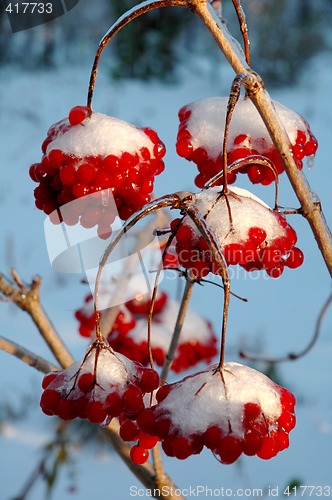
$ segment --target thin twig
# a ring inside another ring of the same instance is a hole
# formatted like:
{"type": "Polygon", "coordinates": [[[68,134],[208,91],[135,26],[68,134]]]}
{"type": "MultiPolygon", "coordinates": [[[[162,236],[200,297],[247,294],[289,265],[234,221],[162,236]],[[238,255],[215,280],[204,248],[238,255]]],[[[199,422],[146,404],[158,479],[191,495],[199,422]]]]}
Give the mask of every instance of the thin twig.
{"type": "Polygon", "coordinates": [[[277,358],[268,358],[262,357],[252,356],[244,352],[243,351],[239,352],[239,356],[244,359],[257,362],[265,362],[269,364],[275,364],[288,361],[293,361],[305,356],[313,348],[316,343],[318,339],[320,334],[322,321],[326,313],[332,302],[332,293],[326,301],[323,306],[318,316],[314,333],[312,338],[306,347],[301,351],[297,353],[290,353],[284,356],[277,358]]]}

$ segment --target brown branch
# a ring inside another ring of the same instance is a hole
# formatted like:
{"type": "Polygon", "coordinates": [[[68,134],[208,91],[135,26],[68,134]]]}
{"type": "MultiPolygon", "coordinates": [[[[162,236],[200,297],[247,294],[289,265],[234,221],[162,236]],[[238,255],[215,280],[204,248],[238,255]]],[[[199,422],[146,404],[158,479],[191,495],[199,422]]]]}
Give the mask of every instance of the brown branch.
{"type": "Polygon", "coordinates": [[[57,370],[60,368],[47,360],[39,356],[35,353],[12,341],[0,335],[0,349],[8,353],[13,355],[24,362],[30,366],[35,368],[39,371],[46,373],[57,370]]]}
{"type": "Polygon", "coordinates": [[[20,279],[18,282],[18,275],[16,271],[12,271],[12,275],[16,277],[14,283],[3,275],[0,275],[0,292],[14,303],[23,311],[27,312],[31,318],[53,354],[62,367],[67,367],[73,363],[73,359],[69,352],[50,321],[42,307],[40,301],[40,288],[42,281],[40,277],[33,278],[32,282],[27,285],[23,285],[20,279]]]}
{"type": "Polygon", "coordinates": [[[304,176],[298,169],[294,161],[291,151],[289,137],[277,114],[270,98],[259,75],[252,71],[246,62],[243,53],[238,47],[224,25],[207,4],[206,0],[192,0],[192,9],[201,19],[212,35],[236,74],[244,73],[246,77],[243,82],[248,96],[256,107],[261,116],[280,155],[285,170],[301,206],[303,216],[307,219],[330,274],[332,277],[332,236],[327,224],[323,213],[313,196],[309,186],[304,176]]]}

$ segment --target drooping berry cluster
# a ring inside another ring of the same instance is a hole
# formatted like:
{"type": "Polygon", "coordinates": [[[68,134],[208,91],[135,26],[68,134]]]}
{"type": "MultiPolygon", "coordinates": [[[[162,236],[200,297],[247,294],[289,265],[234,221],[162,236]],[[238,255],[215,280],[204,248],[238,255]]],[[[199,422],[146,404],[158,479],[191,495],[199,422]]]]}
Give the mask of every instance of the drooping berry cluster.
{"type": "Polygon", "coordinates": [[[164,169],[163,157],[165,153],[165,147],[155,132],[149,128],[139,128],[118,119],[94,112],[89,116],[85,107],[79,106],[71,110],[68,117],[51,126],[42,147],[43,155],[40,163],[33,164],[30,168],[30,177],[40,185],[34,190],[36,206],[50,216],[53,223],[64,222],[69,225],[81,224],[84,228],[91,228],[97,225],[97,231],[100,237],[105,238],[109,236],[111,231],[110,227],[117,215],[124,220],[150,201],[155,176],[160,174],[164,169]]]}
{"type": "MultiPolygon", "coordinates": [[[[230,188],[228,196],[220,193],[220,188],[216,187],[205,190],[195,196],[194,204],[204,218],[220,247],[227,265],[233,265],[238,264],[248,271],[265,269],[269,276],[277,278],[282,274],[285,266],[295,268],[301,265],[304,259],[302,251],[295,246],[297,239],[296,233],[288,223],[283,215],[271,209],[261,200],[246,190],[234,187],[230,188]]],[[[176,231],[176,250],[178,255],[179,263],[184,267],[192,270],[197,277],[205,277],[210,271],[218,275],[219,269],[209,246],[189,216],[185,216],[180,224],[180,219],[173,220],[171,224],[172,232],[176,231]]]]}
{"type": "Polygon", "coordinates": [[[40,405],[44,413],[48,415],[56,415],[65,420],[77,418],[87,419],[91,422],[101,424],[108,424],[113,417],[117,417],[121,413],[130,418],[135,418],[138,413],[144,406],[143,397],[145,393],[150,393],[159,387],[159,375],[154,370],[146,368],[113,351],[106,343],[100,344],[97,340],[88,350],[83,362],[77,362],[66,369],[50,373],[44,377],[42,385],[44,391],[41,397],[40,405]]]}
{"type": "MultiPolygon", "coordinates": [[[[179,117],[180,122],[176,146],[178,155],[196,163],[199,173],[195,179],[195,184],[201,188],[215,175],[222,171],[222,147],[228,98],[205,98],[180,108],[179,117]]],[[[278,174],[282,173],[284,169],[278,153],[257,110],[250,99],[240,98],[235,108],[230,127],[230,134],[227,147],[227,163],[229,167],[234,161],[245,158],[251,155],[261,155],[269,159],[273,164],[278,174]]],[[[302,170],[304,157],[310,157],[314,155],[317,149],[317,140],[313,135],[307,122],[297,113],[274,101],[275,109],[289,136],[292,152],[298,168],[302,170]]],[[[264,166],[254,164],[241,168],[238,172],[247,174],[251,182],[267,185],[274,181],[274,175],[272,170],[264,166]]],[[[236,179],[236,173],[229,173],[228,182],[233,184],[236,179]]],[[[222,179],[217,183],[221,185],[222,179]]]]}
{"type": "Polygon", "coordinates": [[[189,376],[178,382],[163,386],[156,393],[157,405],[143,409],[137,416],[137,425],[141,431],[159,437],[164,451],[168,456],[185,459],[191,455],[200,453],[204,446],[211,450],[218,460],[225,464],[230,464],[236,461],[242,453],[249,456],[256,455],[263,459],[269,459],[288,447],[289,443],[288,433],[295,427],[295,416],[294,412],[295,398],[289,391],[277,385],[264,375],[251,368],[235,363],[225,363],[221,374],[218,369],[214,368],[189,376]]]}
{"type": "MultiPolygon", "coordinates": [[[[150,363],[147,336],[148,327],[147,320],[151,300],[145,296],[141,296],[121,306],[111,331],[107,337],[107,341],[113,349],[130,359],[137,361],[146,367],[150,363]]],[[[171,368],[174,372],[178,373],[191,367],[203,361],[209,364],[217,352],[217,340],[210,323],[202,318],[193,311],[189,310],[186,316],[180,336],[179,342],[171,368]]],[[[151,350],[153,359],[158,366],[163,366],[171,340],[179,305],[168,297],[164,291],[158,291],[154,305],[151,334],[151,350]]],[[[75,316],[79,323],[79,333],[85,337],[91,337],[95,327],[95,315],[92,302],[92,298],[90,294],[85,300],[85,304],[82,308],[75,311],[75,316]]]]}

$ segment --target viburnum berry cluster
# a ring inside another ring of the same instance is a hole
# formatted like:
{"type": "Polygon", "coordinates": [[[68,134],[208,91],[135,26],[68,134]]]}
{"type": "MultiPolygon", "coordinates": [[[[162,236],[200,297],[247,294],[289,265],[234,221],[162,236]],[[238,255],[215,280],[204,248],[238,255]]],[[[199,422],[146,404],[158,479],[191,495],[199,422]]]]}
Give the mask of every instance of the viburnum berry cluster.
{"type": "MultiPolygon", "coordinates": [[[[238,264],[248,271],[265,269],[268,275],[275,278],[281,275],[285,266],[291,268],[299,267],[303,263],[304,257],[302,251],[295,246],[297,239],[295,231],[287,222],[282,214],[272,209],[261,200],[248,191],[235,187],[230,188],[227,195],[220,192],[220,187],[214,187],[202,191],[195,196],[194,204],[204,218],[216,240],[228,266],[238,264]]],[[[174,219],[171,224],[171,229],[175,235],[176,243],[176,250],[179,262],[184,268],[191,269],[197,277],[203,277],[210,273],[220,274],[219,267],[212,255],[211,249],[191,218],[187,215],[183,218],[174,219]]]]}
{"type": "Polygon", "coordinates": [[[34,191],[36,208],[44,211],[54,223],[64,222],[68,225],[80,224],[83,228],[97,227],[98,236],[105,239],[111,235],[111,226],[118,214],[123,221],[150,201],[154,185],[154,178],[164,170],[164,163],[162,159],[165,154],[165,147],[155,132],[149,128],[136,127],[116,118],[94,112],[89,113],[86,106],[76,106],[70,110],[68,117],[51,126],[43,143],[42,148],[43,155],[40,163],[33,164],[30,168],[30,178],[39,184],[34,191]]]}
{"type": "Polygon", "coordinates": [[[223,464],[230,464],[236,461],[242,453],[249,456],[255,455],[263,459],[271,458],[289,446],[288,433],[295,427],[295,417],[294,412],[295,398],[289,391],[273,382],[263,374],[251,368],[235,363],[225,363],[221,373],[218,367],[213,367],[185,378],[178,382],[162,386],[156,393],[157,404],[141,411],[137,416],[137,423],[140,430],[158,437],[161,441],[164,452],[169,456],[184,459],[194,454],[199,454],[205,445],[223,464]]]}
{"type": "MultiPolygon", "coordinates": [[[[151,304],[151,300],[142,295],[121,305],[111,330],[107,336],[107,341],[114,350],[131,359],[139,362],[146,366],[150,363],[150,353],[147,338],[147,326],[148,316],[151,304]]],[[[217,339],[210,323],[202,318],[192,310],[188,310],[183,325],[175,354],[171,366],[171,370],[177,373],[188,369],[203,361],[209,364],[217,353],[217,339]]],[[[176,301],[171,300],[166,292],[158,290],[153,308],[152,325],[150,347],[153,360],[159,366],[163,366],[171,341],[176,317],[179,305],[176,301]]],[[[85,298],[85,305],[74,313],[79,323],[79,333],[85,337],[91,337],[95,327],[95,314],[93,307],[92,294],[85,298]]]]}
{"type": "MultiPolygon", "coordinates": [[[[180,123],[177,138],[176,148],[178,155],[196,163],[199,173],[195,179],[196,186],[202,188],[208,181],[222,170],[222,165],[224,130],[228,102],[228,98],[211,97],[199,100],[182,107],[179,112],[180,123]]],[[[228,166],[239,160],[254,155],[260,155],[269,159],[274,166],[277,173],[282,173],[284,169],[280,157],[262,120],[251,100],[245,97],[240,97],[233,114],[228,142],[227,155],[227,162],[228,166]]],[[[311,131],[308,123],[299,114],[277,102],[273,101],[278,116],[285,127],[291,143],[291,149],[297,166],[301,170],[303,166],[303,160],[306,156],[310,158],[315,155],[318,145],[317,141],[311,131]]],[[[271,184],[275,179],[272,170],[261,165],[250,164],[241,168],[237,172],[246,174],[252,183],[266,185],[271,184]]],[[[236,180],[236,172],[228,174],[228,183],[233,184],[236,180]]],[[[221,179],[219,185],[223,183],[221,179]]]]}
{"type": "Polygon", "coordinates": [[[157,372],[132,361],[118,353],[115,353],[105,341],[96,340],[89,348],[83,361],[72,364],[69,368],[51,373],[44,377],[42,385],[44,391],[41,397],[40,405],[44,413],[48,415],[56,415],[65,420],[77,418],[87,419],[91,422],[106,425],[114,418],[122,414],[133,419],[144,406],[143,399],[144,394],[153,392],[159,385],[159,377],[157,372]]]}

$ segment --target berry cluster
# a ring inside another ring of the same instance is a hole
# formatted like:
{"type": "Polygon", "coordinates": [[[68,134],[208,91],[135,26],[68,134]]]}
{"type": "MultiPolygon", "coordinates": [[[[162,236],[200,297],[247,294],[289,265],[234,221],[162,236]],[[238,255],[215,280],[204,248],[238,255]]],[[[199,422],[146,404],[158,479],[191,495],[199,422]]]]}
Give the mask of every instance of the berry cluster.
{"type": "Polygon", "coordinates": [[[101,424],[108,424],[113,417],[118,417],[121,413],[130,418],[135,418],[138,413],[144,406],[143,397],[145,393],[150,393],[159,387],[159,376],[156,372],[126,358],[120,354],[116,353],[104,342],[102,345],[96,340],[88,350],[83,362],[77,362],[66,369],[50,373],[44,377],[42,385],[44,391],[41,397],[40,405],[44,413],[48,415],[56,415],[65,420],[77,418],[87,419],[91,422],[101,424]]]}
{"type": "Polygon", "coordinates": [[[295,398],[289,391],[277,385],[264,375],[251,368],[235,363],[226,363],[221,373],[215,367],[185,378],[181,381],[161,387],[156,394],[157,405],[143,409],[137,414],[137,425],[141,431],[159,437],[166,455],[182,459],[201,452],[204,446],[211,450],[218,460],[226,465],[236,461],[242,453],[249,456],[256,455],[263,459],[269,459],[289,446],[288,433],[295,427],[295,417],[294,412],[295,398]]]}
{"type": "MultiPolygon", "coordinates": [[[[147,338],[147,318],[151,301],[143,295],[122,305],[111,330],[108,335],[107,340],[114,350],[131,359],[139,362],[146,367],[149,363],[149,352],[147,338]]],[[[191,367],[202,361],[209,363],[217,353],[217,340],[210,323],[203,319],[194,312],[189,310],[184,322],[175,356],[171,368],[174,372],[178,373],[191,367]]],[[[170,299],[164,291],[158,291],[154,305],[154,312],[152,321],[151,342],[152,357],[158,366],[163,366],[171,340],[178,308],[178,304],[170,299]]],[[[80,324],[79,331],[82,336],[90,337],[95,327],[95,316],[92,304],[92,295],[86,298],[85,305],[74,313],[80,324]]]]}
{"type": "MultiPolygon", "coordinates": [[[[196,163],[199,173],[194,180],[197,187],[203,187],[213,176],[222,171],[222,148],[224,133],[224,128],[228,98],[205,98],[180,108],[179,117],[180,122],[176,146],[178,155],[196,163]]],[[[237,160],[246,158],[251,155],[260,155],[266,157],[273,163],[277,173],[282,173],[284,169],[279,155],[258,112],[252,103],[250,99],[240,98],[235,108],[231,123],[230,134],[227,149],[227,161],[228,167],[237,160]]],[[[318,146],[317,141],[313,135],[307,122],[295,112],[278,103],[274,102],[277,113],[288,133],[294,158],[299,169],[302,169],[304,157],[310,157],[315,154],[318,146]]],[[[240,168],[238,172],[247,174],[251,182],[267,185],[274,181],[275,177],[271,169],[264,166],[253,164],[247,167],[240,168]]],[[[232,172],[228,177],[228,183],[234,183],[236,179],[236,173],[232,172]]],[[[223,180],[218,180],[219,186],[223,180]]]]}
{"type": "MultiPolygon", "coordinates": [[[[90,338],[94,332],[96,321],[93,303],[93,299],[92,295],[88,295],[85,299],[85,303],[83,307],[75,311],[75,316],[79,323],[79,334],[83,337],[90,338]]],[[[123,335],[127,334],[131,330],[136,326],[136,320],[127,307],[124,305],[121,306],[114,323],[112,330],[119,331],[123,335]]]]}
{"type": "MultiPolygon", "coordinates": [[[[193,203],[205,219],[219,246],[227,265],[233,265],[238,264],[248,271],[265,269],[269,276],[276,278],[282,274],[285,266],[295,268],[301,265],[304,259],[302,251],[295,246],[297,239],[296,233],[281,214],[271,209],[261,200],[246,190],[234,187],[230,188],[228,195],[220,194],[220,188],[216,187],[204,190],[196,195],[193,203]]],[[[209,246],[189,216],[185,216],[182,221],[178,219],[173,220],[171,224],[171,230],[176,233],[176,249],[180,265],[191,270],[199,279],[205,276],[210,272],[219,274],[219,269],[209,246]]]]}
{"type": "Polygon", "coordinates": [[[164,169],[163,157],[165,153],[165,147],[153,129],[135,127],[121,120],[98,113],[92,113],[90,117],[85,106],[77,106],[70,111],[68,118],[62,120],[51,127],[42,146],[43,156],[40,163],[33,164],[30,168],[30,177],[40,185],[34,190],[36,207],[48,214],[54,223],[64,222],[69,225],[80,223],[83,228],[90,228],[97,226],[97,234],[102,238],[107,238],[111,233],[111,225],[118,214],[123,221],[151,200],[155,176],[160,174],[164,169]]]}

